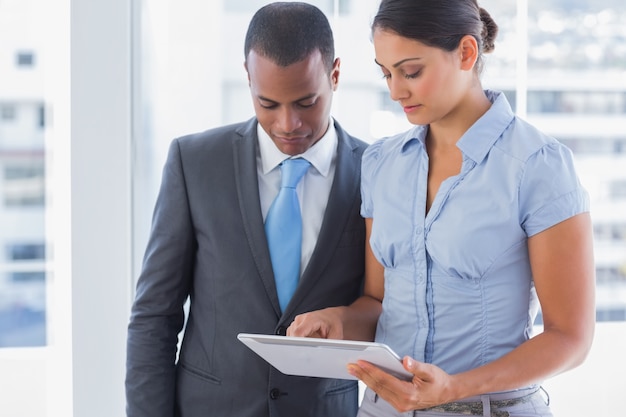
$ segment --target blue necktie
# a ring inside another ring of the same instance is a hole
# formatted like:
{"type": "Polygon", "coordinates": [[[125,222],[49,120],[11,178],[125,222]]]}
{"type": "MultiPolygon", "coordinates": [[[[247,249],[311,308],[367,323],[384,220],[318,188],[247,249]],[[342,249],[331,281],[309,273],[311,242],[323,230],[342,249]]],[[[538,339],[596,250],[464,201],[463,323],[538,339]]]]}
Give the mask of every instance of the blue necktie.
{"type": "Polygon", "coordinates": [[[276,284],[281,311],[284,311],[296,289],[299,280],[302,236],[302,222],[296,187],[310,165],[305,159],[298,158],[296,159],[287,159],[281,163],[281,187],[277,196],[273,202],[267,215],[265,223],[265,228],[276,284]]]}

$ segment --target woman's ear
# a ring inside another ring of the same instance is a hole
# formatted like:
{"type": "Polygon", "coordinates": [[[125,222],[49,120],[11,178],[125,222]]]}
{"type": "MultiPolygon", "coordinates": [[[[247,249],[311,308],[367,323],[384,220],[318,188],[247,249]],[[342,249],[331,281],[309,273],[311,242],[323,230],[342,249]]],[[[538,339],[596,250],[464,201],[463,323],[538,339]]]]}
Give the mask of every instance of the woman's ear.
{"type": "Polygon", "coordinates": [[[461,69],[469,71],[473,69],[478,59],[479,53],[479,49],[478,44],[476,40],[473,36],[469,35],[465,35],[461,40],[459,44],[459,51],[461,59],[461,69]]]}

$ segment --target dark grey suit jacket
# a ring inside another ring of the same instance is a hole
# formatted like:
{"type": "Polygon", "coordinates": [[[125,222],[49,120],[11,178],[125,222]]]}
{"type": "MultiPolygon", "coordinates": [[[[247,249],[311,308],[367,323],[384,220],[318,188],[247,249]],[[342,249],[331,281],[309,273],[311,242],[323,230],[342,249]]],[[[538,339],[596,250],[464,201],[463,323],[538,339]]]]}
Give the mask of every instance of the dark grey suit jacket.
{"type": "Polygon", "coordinates": [[[286,376],[271,366],[235,338],[239,332],[283,334],[297,314],[330,306],[350,304],[361,293],[364,270],[364,221],[360,215],[360,160],[366,144],[349,135],[337,124],[338,150],[335,176],[317,245],[286,312],[281,315],[264,229],[259,197],[256,161],[257,147],[256,118],[244,123],[227,126],[176,139],[171,144],[154,213],[151,235],[147,247],[128,329],[126,391],[128,417],[198,417],[219,416],[256,417],[355,416],[357,409],[358,388],[355,381],[286,376]],[[184,324],[183,305],[190,296],[189,315],[177,361],[177,337],[184,324]]]}

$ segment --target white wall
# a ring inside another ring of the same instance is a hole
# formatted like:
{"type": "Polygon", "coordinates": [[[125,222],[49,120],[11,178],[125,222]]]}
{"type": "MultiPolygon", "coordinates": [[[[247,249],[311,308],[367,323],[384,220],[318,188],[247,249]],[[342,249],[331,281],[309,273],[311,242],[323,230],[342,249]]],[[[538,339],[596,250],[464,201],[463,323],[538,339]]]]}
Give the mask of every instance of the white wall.
{"type": "Polygon", "coordinates": [[[124,412],[124,394],[125,346],[131,288],[131,157],[131,3],[126,0],[71,0],[71,94],[70,98],[71,136],[71,273],[73,401],[73,415],[77,417],[101,417],[122,416],[124,412]]]}

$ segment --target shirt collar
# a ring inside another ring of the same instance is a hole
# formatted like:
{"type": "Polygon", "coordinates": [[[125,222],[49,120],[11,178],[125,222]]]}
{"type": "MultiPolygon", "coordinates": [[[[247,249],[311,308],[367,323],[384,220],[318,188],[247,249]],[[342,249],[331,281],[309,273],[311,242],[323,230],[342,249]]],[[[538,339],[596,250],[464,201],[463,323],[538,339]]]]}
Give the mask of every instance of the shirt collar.
{"type": "Polygon", "coordinates": [[[334,153],[336,152],[338,141],[337,133],[331,116],[327,131],[315,144],[302,154],[293,156],[282,153],[275,145],[271,138],[264,130],[258,122],[257,125],[257,131],[263,174],[266,174],[274,169],[284,160],[290,158],[302,157],[311,163],[319,173],[325,177],[329,174],[334,153]]]}
{"type": "Polygon", "coordinates": [[[404,134],[401,145],[402,152],[404,152],[410,147],[415,144],[420,144],[425,150],[426,144],[426,135],[428,131],[428,126],[424,125],[418,125],[413,127],[404,134]]]}
{"type": "Polygon", "coordinates": [[[460,139],[457,143],[457,145],[461,151],[476,163],[480,163],[487,155],[498,139],[511,123],[514,119],[514,115],[505,95],[500,92],[486,90],[485,92],[492,105],[484,115],[476,121],[460,139]]]}
{"type": "MultiPolygon", "coordinates": [[[[464,134],[457,143],[457,147],[468,157],[479,164],[486,156],[497,140],[514,119],[514,115],[504,93],[488,90],[484,90],[487,97],[492,103],[492,105],[485,114],[474,123],[464,134]]],[[[428,127],[424,125],[418,125],[406,132],[402,142],[402,151],[404,152],[415,143],[419,143],[425,148],[426,135],[428,131],[428,127]]]]}

